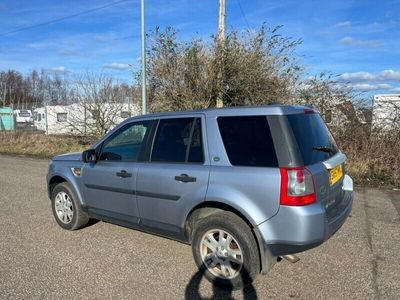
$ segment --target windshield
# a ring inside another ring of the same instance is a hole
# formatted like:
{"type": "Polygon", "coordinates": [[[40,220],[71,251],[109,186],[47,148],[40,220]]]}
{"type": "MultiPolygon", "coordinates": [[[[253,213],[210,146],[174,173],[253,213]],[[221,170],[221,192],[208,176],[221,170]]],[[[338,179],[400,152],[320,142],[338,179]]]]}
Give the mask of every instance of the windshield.
{"type": "Polygon", "coordinates": [[[304,165],[310,165],[327,160],[338,152],[338,148],[330,132],[319,114],[315,113],[309,113],[307,114],[301,114],[287,115],[288,120],[301,154],[304,165]]]}

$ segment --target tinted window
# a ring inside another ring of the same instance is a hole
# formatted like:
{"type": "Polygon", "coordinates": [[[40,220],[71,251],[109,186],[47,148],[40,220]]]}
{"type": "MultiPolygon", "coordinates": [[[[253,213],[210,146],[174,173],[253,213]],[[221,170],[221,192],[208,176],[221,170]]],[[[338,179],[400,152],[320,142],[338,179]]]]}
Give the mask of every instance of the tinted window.
{"type": "Polygon", "coordinates": [[[222,139],[229,159],[232,165],[246,166],[274,167],[278,166],[277,159],[269,127],[266,116],[246,116],[242,117],[218,117],[218,123],[222,139]]]}
{"type": "Polygon", "coordinates": [[[287,118],[292,129],[295,138],[298,145],[303,162],[304,165],[308,165],[323,161],[329,158],[338,152],[337,146],[331,134],[319,114],[315,113],[310,114],[300,114],[288,115],[287,118]],[[314,148],[326,147],[332,150],[331,152],[325,152],[314,148]]]}
{"type": "Polygon", "coordinates": [[[151,161],[162,162],[203,162],[203,154],[201,136],[200,120],[192,118],[178,118],[176,119],[164,119],[160,120],[154,142],[151,161]]]}
{"type": "Polygon", "coordinates": [[[144,121],[142,122],[138,122],[127,125],[106,141],[105,142],[102,149],[102,153],[99,160],[124,161],[137,161],[141,153],[144,149],[153,121],[144,121]]]}

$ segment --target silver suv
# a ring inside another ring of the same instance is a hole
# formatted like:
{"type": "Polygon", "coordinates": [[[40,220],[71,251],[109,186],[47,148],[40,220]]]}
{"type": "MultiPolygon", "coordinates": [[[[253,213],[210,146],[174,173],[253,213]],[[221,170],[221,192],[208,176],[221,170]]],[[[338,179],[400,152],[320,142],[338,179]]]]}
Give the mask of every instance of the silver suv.
{"type": "Polygon", "coordinates": [[[275,106],[230,108],[146,115],[132,118],[123,122],[84,152],[56,156],[51,160],[47,177],[48,191],[56,221],[64,229],[75,230],[86,225],[90,217],[167,237],[192,245],[194,259],[209,280],[218,285],[240,288],[249,283],[260,273],[266,274],[280,257],[313,248],[324,242],[342,226],[351,210],[353,198],[353,181],[346,173],[345,164],[346,157],[338,148],[332,136],[318,113],[307,106],[275,106]]]}

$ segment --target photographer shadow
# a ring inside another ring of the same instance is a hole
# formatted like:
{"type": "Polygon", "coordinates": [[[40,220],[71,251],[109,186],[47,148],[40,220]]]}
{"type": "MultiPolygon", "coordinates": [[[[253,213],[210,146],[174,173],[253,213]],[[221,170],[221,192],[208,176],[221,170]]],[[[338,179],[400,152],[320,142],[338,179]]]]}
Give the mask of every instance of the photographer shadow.
{"type": "MultiPolygon", "coordinates": [[[[185,300],[197,300],[220,299],[225,299],[227,300],[234,299],[233,294],[233,286],[227,286],[223,288],[217,286],[213,282],[213,295],[209,298],[202,297],[200,294],[200,286],[203,276],[206,281],[205,274],[205,268],[203,265],[192,277],[186,287],[185,292],[185,300]]],[[[247,286],[242,290],[243,295],[243,299],[248,300],[253,299],[251,300],[257,299],[257,293],[253,285],[251,284],[247,286]]],[[[245,268],[241,278],[245,278],[249,276],[249,274],[245,268]]]]}

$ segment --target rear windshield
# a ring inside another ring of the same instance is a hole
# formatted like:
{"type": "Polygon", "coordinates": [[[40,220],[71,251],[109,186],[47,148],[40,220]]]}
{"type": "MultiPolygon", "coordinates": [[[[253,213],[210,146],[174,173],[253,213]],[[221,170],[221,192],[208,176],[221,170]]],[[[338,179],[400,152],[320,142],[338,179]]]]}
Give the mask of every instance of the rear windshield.
{"type": "Polygon", "coordinates": [[[277,167],[278,164],[269,126],[266,116],[242,116],[238,117],[220,117],[217,119],[221,135],[229,160],[232,165],[241,166],[272,167],[277,167]]]}
{"type": "Polygon", "coordinates": [[[287,115],[287,117],[300,151],[304,165],[308,165],[317,163],[326,160],[334,155],[338,152],[338,148],[330,132],[325,124],[319,114],[315,113],[309,114],[299,114],[287,115]]]}

